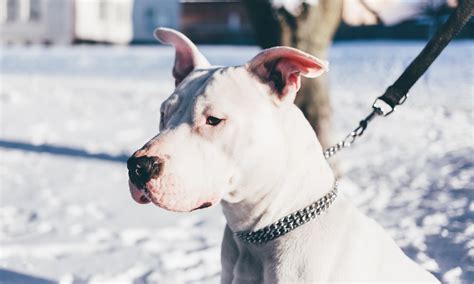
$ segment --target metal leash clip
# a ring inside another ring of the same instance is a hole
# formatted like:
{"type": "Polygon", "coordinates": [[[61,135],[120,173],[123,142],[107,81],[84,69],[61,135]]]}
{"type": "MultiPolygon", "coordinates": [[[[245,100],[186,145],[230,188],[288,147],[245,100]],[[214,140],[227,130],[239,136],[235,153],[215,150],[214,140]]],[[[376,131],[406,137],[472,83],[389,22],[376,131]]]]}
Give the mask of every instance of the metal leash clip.
{"type": "Polygon", "coordinates": [[[377,114],[381,115],[385,117],[389,115],[395,111],[396,107],[396,106],[401,105],[405,102],[408,97],[408,93],[404,95],[403,95],[400,100],[396,103],[396,105],[392,107],[392,105],[384,99],[384,96],[378,97],[374,102],[372,106],[373,108],[377,113],[377,114]]]}
{"type": "Polygon", "coordinates": [[[374,102],[372,106],[375,111],[378,115],[382,115],[385,117],[391,114],[395,109],[395,107],[393,107],[390,105],[385,101],[383,99],[377,98],[374,102]]]}

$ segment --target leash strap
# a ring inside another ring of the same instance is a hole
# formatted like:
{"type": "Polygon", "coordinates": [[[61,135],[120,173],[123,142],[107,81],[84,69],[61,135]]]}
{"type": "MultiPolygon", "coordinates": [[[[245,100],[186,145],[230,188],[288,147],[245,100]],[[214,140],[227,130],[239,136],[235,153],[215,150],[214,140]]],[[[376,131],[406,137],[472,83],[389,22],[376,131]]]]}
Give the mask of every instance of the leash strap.
{"type": "Polygon", "coordinates": [[[345,137],[346,138],[323,152],[326,159],[334,155],[340,150],[351,146],[364,132],[371,120],[377,116],[381,116],[385,117],[389,115],[394,111],[396,106],[403,104],[407,99],[409,90],[426,71],[443,50],[449,43],[462,29],[469,20],[473,14],[474,6],[474,0],[459,1],[459,5],[450,16],[448,20],[441,26],[416,58],[410,64],[393,85],[387,88],[384,94],[376,99],[372,106],[372,112],[365,118],[359,122],[359,126],[345,137]]]}

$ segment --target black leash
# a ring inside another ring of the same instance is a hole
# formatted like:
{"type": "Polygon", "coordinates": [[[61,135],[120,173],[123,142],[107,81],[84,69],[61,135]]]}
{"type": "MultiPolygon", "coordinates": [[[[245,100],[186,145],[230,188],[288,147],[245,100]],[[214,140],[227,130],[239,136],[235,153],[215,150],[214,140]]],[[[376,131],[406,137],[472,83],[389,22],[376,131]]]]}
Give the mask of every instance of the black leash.
{"type": "Polygon", "coordinates": [[[419,54],[411,63],[394,84],[387,88],[384,94],[376,99],[372,106],[372,112],[364,119],[359,122],[359,126],[353,131],[347,135],[345,139],[324,151],[325,158],[328,159],[342,149],[351,146],[355,141],[359,137],[363,134],[371,120],[378,116],[386,117],[394,111],[396,106],[403,104],[406,100],[410,89],[425,72],[448,44],[462,29],[473,14],[474,0],[459,1],[459,5],[450,16],[448,20],[441,26],[419,54]]]}

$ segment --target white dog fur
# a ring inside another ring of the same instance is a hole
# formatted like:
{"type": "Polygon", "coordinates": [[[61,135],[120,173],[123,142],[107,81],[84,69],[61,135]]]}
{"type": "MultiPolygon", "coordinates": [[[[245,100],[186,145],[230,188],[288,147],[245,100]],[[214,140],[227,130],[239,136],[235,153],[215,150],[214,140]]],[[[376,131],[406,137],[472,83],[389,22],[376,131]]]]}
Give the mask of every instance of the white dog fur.
{"type": "Polygon", "coordinates": [[[154,34],[160,41],[176,46],[176,57],[173,72],[177,87],[171,96],[161,106],[160,133],[134,154],[134,157],[158,157],[164,162],[159,176],[152,178],[142,189],[129,182],[133,198],[140,203],[152,202],[161,207],[174,211],[189,211],[221,202],[227,223],[222,244],[222,283],[278,283],[352,281],[392,281],[437,282],[436,278],[409,259],[379,225],[358,211],[341,193],[327,211],[308,223],[275,240],[260,246],[243,243],[232,232],[259,229],[286,215],[306,206],[320,198],[333,188],[334,175],[322,153],[322,149],[313,130],[293,101],[300,84],[300,75],[311,77],[318,76],[328,69],[326,62],[292,48],[280,47],[264,50],[243,67],[212,67],[190,40],[180,33],[171,29],[159,28],[154,34]],[[223,119],[216,125],[210,125],[209,117],[223,119]]]}

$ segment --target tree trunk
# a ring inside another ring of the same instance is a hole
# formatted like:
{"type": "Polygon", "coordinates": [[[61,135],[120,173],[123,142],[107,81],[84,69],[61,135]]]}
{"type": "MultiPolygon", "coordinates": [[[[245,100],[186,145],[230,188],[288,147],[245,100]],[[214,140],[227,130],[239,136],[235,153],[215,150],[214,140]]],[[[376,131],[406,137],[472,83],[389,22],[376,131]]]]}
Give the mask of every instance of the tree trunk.
{"type": "MultiPolygon", "coordinates": [[[[274,9],[269,0],[242,0],[246,7],[257,38],[257,43],[263,48],[281,45],[291,46],[326,60],[334,34],[341,20],[342,10],[342,0],[319,0],[318,5],[301,4],[301,12],[298,16],[293,15],[283,8],[274,9]]],[[[324,149],[331,145],[331,110],[327,74],[315,79],[303,79],[302,85],[295,102],[302,111],[316,132],[324,149]]]]}

